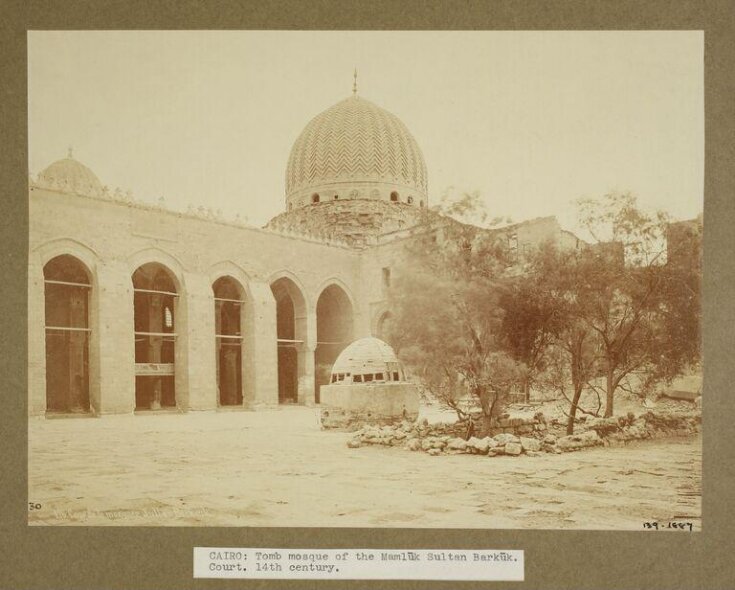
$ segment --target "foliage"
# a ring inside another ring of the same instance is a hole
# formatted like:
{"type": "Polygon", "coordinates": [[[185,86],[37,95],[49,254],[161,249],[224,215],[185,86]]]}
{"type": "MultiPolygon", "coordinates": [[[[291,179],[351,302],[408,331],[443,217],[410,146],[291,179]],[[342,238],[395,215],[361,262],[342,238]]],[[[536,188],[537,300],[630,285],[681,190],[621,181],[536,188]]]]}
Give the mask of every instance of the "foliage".
{"type": "Polygon", "coordinates": [[[542,245],[532,257],[522,284],[524,289],[518,296],[544,301],[551,319],[543,326],[545,348],[543,352],[545,363],[544,369],[538,379],[540,387],[558,392],[569,404],[567,433],[572,435],[577,412],[597,415],[601,404],[593,411],[586,410],[579,405],[582,394],[596,374],[598,363],[598,349],[594,332],[580,315],[579,287],[585,284],[586,251],[561,251],[556,244],[550,242],[542,245]]]}
{"type": "Polygon", "coordinates": [[[562,318],[558,308],[558,303],[548,289],[539,288],[539,278],[546,279],[541,274],[527,273],[513,279],[500,297],[499,304],[504,313],[500,328],[504,347],[508,354],[524,367],[522,385],[527,401],[530,396],[530,390],[537,380],[539,375],[547,369],[547,356],[556,334],[561,329],[560,322],[562,318]]]}
{"type": "Polygon", "coordinates": [[[399,268],[390,295],[390,303],[393,314],[390,339],[397,352],[443,404],[456,410],[462,418],[465,413],[462,405],[469,400],[478,404],[488,420],[498,415],[510,391],[522,378],[522,367],[504,351],[501,333],[502,309],[497,302],[504,292],[509,261],[503,244],[487,233],[444,217],[434,217],[427,220],[419,235],[409,247],[408,263],[399,268]]]}
{"type": "Polygon", "coordinates": [[[668,232],[665,293],[666,297],[661,309],[662,323],[659,347],[660,357],[656,364],[657,376],[664,380],[669,381],[683,372],[697,370],[701,363],[701,314],[702,248],[702,220],[695,220],[671,225],[668,232]]]}
{"type": "Polygon", "coordinates": [[[449,187],[442,195],[440,201],[433,209],[435,213],[472,226],[485,228],[496,227],[503,223],[508,224],[513,222],[509,217],[490,217],[481,195],[478,191],[456,194],[454,187],[449,187]]]}
{"type": "Polygon", "coordinates": [[[593,243],[546,243],[516,259],[502,230],[488,229],[488,217],[476,192],[454,200],[446,199],[432,212],[427,212],[410,245],[406,264],[398,270],[389,298],[393,315],[391,340],[398,352],[420,377],[425,387],[462,417],[466,399],[475,400],[487,418],[497,416],[512,389],[530,390],[532,384],[556,391],[569,402],[567,432],[572,433],[577,412],[598,414],[604,404],[604,417],[613,416],[615,393],[624,389],[644,395],[700,362],[701,223],[672,226],[667,214],[643,212],[633,195],[612,193],[598,199],[579,200],[580,221],[593,243]],[[598,408],[579,407],[584,391],[598,393],[598,408]],[[483,229],[460,221],[484,222],[483,229]]]}
{"type": "MultiPolygon", "coordinates": [[[[668,215],[660,212],[652,216],[638,208],[636,198],[629,194],[611,193],[598,200],[584,200],[579,203],[581,224],[598,240],[603,236],[611,236],[612,242],[596,242],[581,254],[579,264],[580,282],[576,289],[576,311],[579,317],[596,335],[599,344],[601,368],[605,378],[605,417],[612,416],[614,408],[614,395],[628,377],[636,371],[647,371],[649,376],[656,375],[655,366],[660,359],[658,348],[661,341],[660,314],[667,296],[666,243],[666,233],[669,223],[668,215]]],[[[656,379],[646,379],[646,389],[652,389],[656,379]]]]}
{"type": "Polygon", "coordinates": [[[564,351],[568,362],[567,379],[556,379],[556,387],[564,394],[565,383],[571,383],[570,416],[568,430],[571,430],[581,391],[586,388],[605,395],[605,417],[613,416],[615,392],[623,389],[643,395],[655,390],[658,383],[679,374],[698,359],[699,300],[694,296],[701,271],[692,265],[689,258],[681,259],[676,252],[683,246],[666,239],[671,225],[665,213],[648,214],[640,209],[631,194],[609,194],[598,200],[579,201],[580,222],[597,241],[577,250],[560,252],[551,244],[544,246],[535,257],[528,278],[533,286],[535,298],[548,297],[557,317],[552,333],[553,344],[564,351]],[[630,381],[637,381],[635,391],[631,388],[630,381]]]}

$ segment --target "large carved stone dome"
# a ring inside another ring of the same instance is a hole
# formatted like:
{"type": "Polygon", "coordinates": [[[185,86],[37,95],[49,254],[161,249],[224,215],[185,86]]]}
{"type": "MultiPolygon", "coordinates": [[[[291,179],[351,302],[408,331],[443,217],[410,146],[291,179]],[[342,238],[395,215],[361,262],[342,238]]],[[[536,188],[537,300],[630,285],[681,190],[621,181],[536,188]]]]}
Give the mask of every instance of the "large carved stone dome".
{"type": "Polygon", "coordinates": [[[297,207],[336,200],[355,199],[369,199],[412,204],[418,207],[427,205],[427,170],[421,150],[406,126],[396,116],[367,100],[354,95],[324,111],[309,122],[292,147],[286,171],[286,198],[289,210],[297,207]]]}

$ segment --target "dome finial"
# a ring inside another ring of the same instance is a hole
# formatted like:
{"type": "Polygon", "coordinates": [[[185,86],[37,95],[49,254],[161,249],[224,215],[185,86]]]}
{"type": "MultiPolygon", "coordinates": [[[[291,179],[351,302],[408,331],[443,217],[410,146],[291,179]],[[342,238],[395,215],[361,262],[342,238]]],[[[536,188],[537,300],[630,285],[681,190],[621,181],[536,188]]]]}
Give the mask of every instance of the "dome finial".
{"type": "Polygon", "coordinates": [[[353,74],[353,89],[352,87],[353,96],[356,96],[357,92],[357,70],[355,67],[353,74]]]}
{"type": "Polygon", "coordinates": [[[67,158],[69,159],[73,159],[73,150],[72,146],[69,146],[68,149],[67,158]]]}

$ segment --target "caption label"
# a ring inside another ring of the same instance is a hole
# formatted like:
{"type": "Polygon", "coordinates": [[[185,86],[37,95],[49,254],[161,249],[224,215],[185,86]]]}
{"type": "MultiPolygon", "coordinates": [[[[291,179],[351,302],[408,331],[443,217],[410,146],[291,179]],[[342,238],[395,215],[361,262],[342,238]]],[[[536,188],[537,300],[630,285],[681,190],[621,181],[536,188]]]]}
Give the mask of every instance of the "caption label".
{"type": "Polygon", "coordinates": [[[493,581],[524,581],[524,552],[520,550],[454,550],[326,549],[239,548],[194,547],[193,578],[262,579],[358,579],[493,581]]]}

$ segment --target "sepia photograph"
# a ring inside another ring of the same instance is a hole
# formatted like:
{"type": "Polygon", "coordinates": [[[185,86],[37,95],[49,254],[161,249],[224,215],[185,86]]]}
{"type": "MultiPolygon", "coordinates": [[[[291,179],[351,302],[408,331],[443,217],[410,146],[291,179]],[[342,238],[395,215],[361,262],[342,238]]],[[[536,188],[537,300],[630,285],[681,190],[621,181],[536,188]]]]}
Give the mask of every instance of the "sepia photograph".
{"type": "Polygon", "coordinates": [[[181,527],[317,527],[651,531],[702,531],[702,256],[704,191],[704,33],[696,31],[37,31],[28,31],[28,521],[30,526],[181,527]]]}

